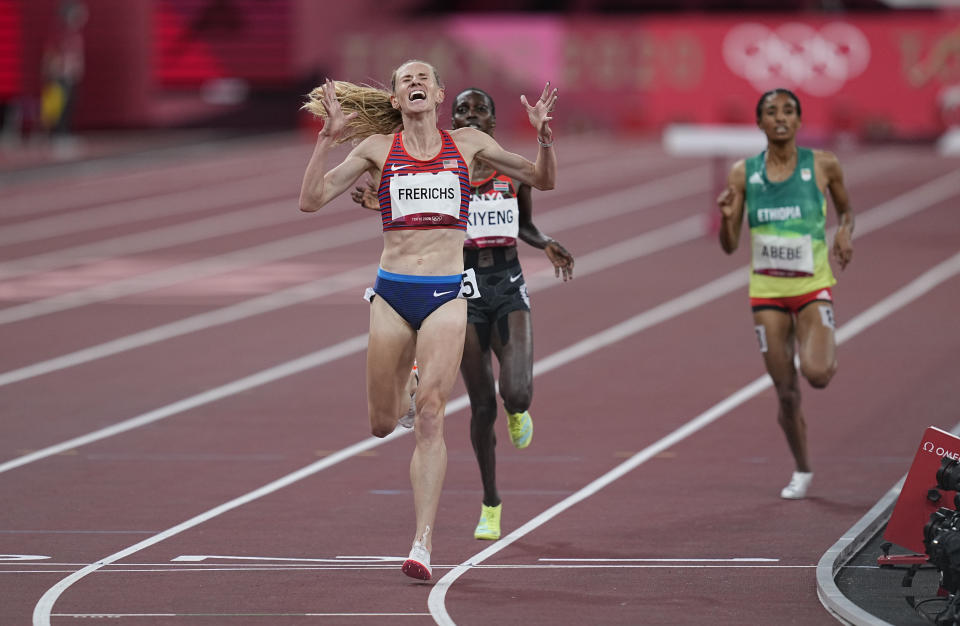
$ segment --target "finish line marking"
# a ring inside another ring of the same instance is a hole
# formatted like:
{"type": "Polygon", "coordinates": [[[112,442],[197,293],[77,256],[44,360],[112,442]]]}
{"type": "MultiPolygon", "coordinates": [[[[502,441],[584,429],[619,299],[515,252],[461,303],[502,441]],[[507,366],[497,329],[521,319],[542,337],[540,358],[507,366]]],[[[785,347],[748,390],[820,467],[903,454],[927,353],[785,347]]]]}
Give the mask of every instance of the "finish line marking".
{"type": "Polygon", "coordinates": [[[771,558],[757,558],[737,557],[735,558],[627,558],[540,558],[539,561],[546,562],[592,563],[590,562],[607,563],[657,562],[679,562],[683,563],[688,562],[731,562],[735,563],[750,562],[779,562],[779,559],[771,558]]]}
{"type": "MultiPolygon", "coordinates": [[[[799,565],[733,563],[720,564],[662,563],[612,563],[610,564],[480,564],[471,568],[478,570],[642,570],[660,569],[677,571],[682,570],[733,569],[817,569],[817,564],[799,565]]],[[[345,565],[339,566],[325,565],[279,565],[273,566],[261,565],[251,566],[230,565],[201,567],[197,568],[159,566],[150,568],[131,566],[105,568],[99,571],[100,575],[145,573],[152,574],[230,572],[282,572],[288,575],[293,572],[318,572],[369,571],[376,570],[396,572],[396,563],[389,565],[345,565]]],[[[4,574],[40,574],[63,573],[67,574],[75,572],[83,564],[78,564],[72,569],[48,569],[0,570],[0,578],[4,574]]],[[[437,572],[444,570],[452,571],[459,566],[452,564],[435,564],[431,567],[437,572]]]]}
{"type": "Polygon", "coordinates": [[[221,560],[236,560],[281,562],[328,563],[369,563],[402,562],[407,557],[381,556],[337,556],[333,559],[325,558],[274,557],[250,556],[201,555],[182,555],[171,559],[171,562],[201,562],[212,559],[221,560]]]}
{"type": "Polygon", "coordinates": [[[429,613],[256,613],[251,612],[247,613],[62,613],[52,614],[53,617],[66,617],[90,619],[94,618],[113,619],[127,617],[396,617],[419,616],[429,616],[429,613]]]}

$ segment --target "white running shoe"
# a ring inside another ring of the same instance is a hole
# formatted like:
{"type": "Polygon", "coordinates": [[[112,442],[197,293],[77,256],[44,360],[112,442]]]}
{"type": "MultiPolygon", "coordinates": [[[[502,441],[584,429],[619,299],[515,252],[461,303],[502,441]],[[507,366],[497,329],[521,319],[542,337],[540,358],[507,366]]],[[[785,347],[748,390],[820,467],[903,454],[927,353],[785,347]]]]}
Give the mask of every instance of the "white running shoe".
{"type": "Polygon", "coordinates": [[[430,553],[420,541],[414,543],[407,559],[403,562],[402,569],[403,573],[410,577],[426,581],[431,579],[430,553]]]}
{"type": "Polygon", "coordinates": [[[788,499],[804,499],[813,476],[813,472],[799,472],[795,471],[792,475],[790,482],[781,492],[781,498],[788,499]]]}

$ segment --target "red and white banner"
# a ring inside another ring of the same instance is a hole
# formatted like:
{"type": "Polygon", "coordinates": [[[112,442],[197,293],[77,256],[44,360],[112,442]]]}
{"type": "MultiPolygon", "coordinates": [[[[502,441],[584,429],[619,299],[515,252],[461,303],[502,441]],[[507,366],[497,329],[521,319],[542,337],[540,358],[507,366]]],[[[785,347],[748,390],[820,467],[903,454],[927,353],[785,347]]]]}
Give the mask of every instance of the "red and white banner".
{"type": "MultiPolygon", "coordinates": [[[[491,91],[505,111],[522,92],[530,95],[549,78],[561,91],[557,120],[581,128],[658,129],[669,123],[753,124],[758,95],[775,87],[787,87],[800,97],[806,129],[823,133],[845,131],[871,136],[929,137],[939,134],[950,122],[960,122],[960,17],[949,14],[888,14],[875,16],[809,17],[775,15],[697,18],[674,17],[607,19],[548,17],[456,17],[409,34],[395,28],[387,37],[368,31],[346,33],[339,64],[346,79],[382,76],[384,83],[395,65],[407,58],[423,58],[436,64],[451,91],[474,85],[491,91]]],[[[524,124],[523,115],[515,114],[513,122],[524,124]]]]}
{"type": "MultiPolygon", "coordinates": [[[[476,85],[496,98],[499,129],[527,131],[526,115],[519,103],[520,93],[535,99],[548,79],[561,91],[555,122],[558,130],[658,131],[671,123],[754,124],[756,100],[763,91],[779,86],[793,90],[801,100],[805,132],[825,134],[843,132],[875,137],[932,138],[960,120],[960,12],[782,13],[719,16],[619,15],[615,18],[554,14],[463,14],[440,18],[410,17],[400,4],[382,3],[374,12],[368,3],[318,3],[299,0],[237,0],[227,3],[210,0],[158,0],[153,3],[93,3],[87,32],[88,66],[77,116],[108,126],[108,117],[119,120],[152,118],[163,124],[161,92],[187,96],[192,90],[225,107],[252,92],[288,93],[295,112],[309,88],[326,76],[359,83],[389,85],[391,71],[408,58],[433,62],[446,82],[448,101],[461,89],[476,85]],[[232,88],[232,100],[211,87],[232,88]]],[[[40,42],[51,20],[24,16],[21,37],[8,36],[0,47],[0,92],[37,91],[40,72],[40,44],[21,49],[15,42],[40,42]]],[[[30,6],[30,14],[55,11],[54,0],[36,0],[26,5],[0,0],[0,32],[20,29],[16,7],[30,6]]]]}

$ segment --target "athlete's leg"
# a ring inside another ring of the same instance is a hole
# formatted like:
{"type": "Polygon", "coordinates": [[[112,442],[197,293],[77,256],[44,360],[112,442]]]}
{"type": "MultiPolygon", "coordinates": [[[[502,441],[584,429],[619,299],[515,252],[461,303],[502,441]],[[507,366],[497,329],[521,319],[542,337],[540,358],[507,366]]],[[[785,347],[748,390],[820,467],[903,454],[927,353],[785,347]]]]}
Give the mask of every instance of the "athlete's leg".
{"type": "Polygon", "coordinates": [[[508,430],[511,441],[516,448],[523,449],[531,444],[533,433],[533,422],[528,410],[532,397],[532,333],[529,310],[514,310],[497,320],[497,332],[492,334],[491,345],[501,365],[500,374],[500,390],[507,414],[508,430]]]}
{"type": "Polygon", "coordinates": [[[463,355],[460,368],[470,401],[471,411],[470,436],[480,472],[483,491],[483,505],[495,507],[501,503],[496,484],[496,465],[495,452],[496,440],[494,425],[497,415],[496,391],[489,348],[484,348],[476,324],[467,324],[463,355]]]}
{"type": "Polygon", "coordinates": [[[507,322],[509,330],[508,342],[502,343],[500,333],[493,328],[491,332],[491,346],[498,359],[500,366],[500,394],[503,399],[505,409],[509,413],[521,413],[529,409],[532,400],[533,384],[532,380],[533,350],[532,328],[530,312],[526,310],[516,310],[507,314],[507,322]]]}
{"type": "MultiPolygon", "coordinates": [[[[430,551],[432,544],[432,533],[427,532],[434,524],[446,468],[447,456],[443,435],[443,422],[448,394],[455,383],[463,351],[466,322],[466,300],[456,299],[444,304],[430,314],[420,328],[416,343],[416,356],[420,380],[416,396],[416,418],[415,431],[416,445],[411,462],[410,470],[417,524],[415,541],[419,541],[430,551]]],[[[400,378],[404,383],[410,367],[408,362],[406,372],[401,372],[400,378]]]]}
{"type": "Polygon", "coordinates": [[[799,348],[800,369],[803,375],[814,388],[826,388],[837,369],[834,314],[832,303],[824,301],[814,301],[803,307],[797,315],[797,340],[799,348]]]}
{"type": "Polygon", "coordinates": [[[794,325],[792,315],[788,312],[771,309],[763,309],[754,312],[754,320],[758,334],[762,334],[761,344],[765,366],[773,381],[778,399],[778,422],[785,435],[798,472],[811,472],[807,451],[806,422],[802,411],[798,376],[794,363],[794,325]]]}
{"type": "Polygon", "coordinates": [[[377,297],[371,302],[370,321],[370,331],[367,354],[367,383],[368,411],[372,435],[384,438],[395,429],[399,417],[408,410],[410,399],[406,387],[409,379],[417,340],[416,332],[390,306],[384,298],[377,297]]]}

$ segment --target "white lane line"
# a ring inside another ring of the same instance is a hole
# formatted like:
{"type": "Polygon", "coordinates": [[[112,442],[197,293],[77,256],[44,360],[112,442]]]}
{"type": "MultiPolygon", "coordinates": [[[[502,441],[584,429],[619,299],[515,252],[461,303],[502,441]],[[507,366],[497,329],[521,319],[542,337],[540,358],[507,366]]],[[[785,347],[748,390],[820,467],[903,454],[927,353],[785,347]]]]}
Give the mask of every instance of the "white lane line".
{"type": "MultiPolygon", "coordinates": [[[[37,529],[0,529],[0,535],[5,534],[148,534],[156,532],[155,530],[85,530],[65,529],[61,530],[37,529]]],[[[4,557],[12,555],[0,555],[0,562],[5,561],[4,557]]]]}
{"type": "Polygon", "coordinates": [[[47,298],[5,308],[0,311],[0,324],[6,324],[158,289],[180,283],[260,265],[292,257],[352,244],[372,238],[371,231],[372,225],[368,219],[359,219],[317,232],[310,232],[219,255],[213,256],[136,276],[97,285],[47,298]]]}
{"type": "Polygon", "coordinates": [[[228,618],[233,617],[411,617],[428,616],[430,613],[361,613],[357,612],[345,613],[259,613],[255,612],[233,613],[223,613],[211,612],[209,613],[62,613],[54,614],[55,617],[69,617],[87,619],[87,620],[96,618],[111,619],[130,617],[181,617],[192,618],[201,617],[205,618],[218,617],[228,618]]]}
{"type": "MultiPolygon", "coordinates": [[[[252,202],[272,200],[278,197],[278,187],[294,169],[280,168],[265,174],[262,167],[253,175],[217,181],[211,180],[208,184],[190,189],[121,200],[89,208],[77,209],[61,215],[40,217],[29,221],[4,226],[0,233],[0,246],[16,244],[164,217],[228,207],[239,203],[248,204],[252,202]]],[[[592,172],[598,168],[610,172],[609,162],[632,155],[639,151],[628,151],[623,154],[605,154],[602,159],[571,167],[571,174],[593,186],[598,186],[604,182],[595,180],[592,172]]],[[[46,205],[42,196],[33,194],[24,199],[24,204],[31,209],[46,205]]],[[[637,164],[643,167],[636,173],[642,173],[664,163],[663,159],[647,159],[637,164]]],[[[555,197],[581,190],[583,186],[557,191],[555,197]]],[[[5,202],[3,217],[12,214],[5,202]]],[[[341,203],[340,211],[353,205],[341,203]]],[[[300,181],[290,178],[291,188],[300,181]]],[[[296,199],[292,197],[290,206],[296,207],[296,199]]],[[[164,183],[169,190],[169,181],[164,183]]]]}
{"type": "Polygon", "coordinates": [[[372,283],[375,278],[377,266],[371,265],[342,273],[334,276],[289,288],[208,312],[195,315],[63,355],[5,372],[0,374],[0,387],[31,378],[110,356],[184,335],[306,302],[348,289],[372,283]]]}
{"type": "Polygon", "coordinates": [[[57,598],[75,582],[103,567],[205,522],[231,510],[263,497],[361,453],[384,444],[410,432],[405,429],[399,429],[383,439],[371,437],[352,445],[246,494],[218,506],[127,548],[87,566],[64,578],[44,593],[35,607],[33,615],[33,625],[49,626],[51,610],[57,598]]]}
{"type": "MultiPolygon", "coordinates": [[[[708,168],[702,166],[659,180],[642,183],[628,189],[609,193],[586,202],[577,203],[565,209],[549,211],[541,218],[542,226],[548,229],[568,228],[585,223],[587,215],[594,220],[613,217],[675,200],[681,197],[707,191],[708,168]]],[[[178,267],[96,286],[0,310],[0,324],[16,321],[150,290],[191,279],[178,277],[178,267]]],[[[851,179],[865,171],[874,175],[892,162],[883,152],[872,154],[855,162],[848,173],[851,179]]],[[[187,273],[197,266],[202,261],[186,265],[187,273]]],[[[211,272],[216,274],[230,270],[221,268],[211,272]]],[[[208,275],[210,272],[201,272],[199,276],[208,275]]]]}
{"type": "MultiPolygon", "coordinates": [[[[267,562],[245,563],[136,563],[110,564],[102,568],[102,573],[127,572],[165,572],[220,571],[292,571],[388,569],[393,570],[397,565],[405,560],[407,556],[385,557],[377,562],[336,561],[329,559],[292,559],[299,561],[316,561],[302,563],[268,562],[281,559],[272,559],[267,562]]],[[[657,567],[671,568],[724,567],[794,567],[790,565],[780,564],[778,559],[584,559],[571,562],[545,563],[550,559],[539,559],[539,563],[477,564],[476,569],[516,569],[635,568],[639,569],[657,567]]],[[[73,572],[91,563],[22,563],[5,565],[0,573],[73,572]],[[21,570],[9,569],[26,566],[43,569],[21,570]]],[[[433,564],[434,568],[448,570],[455,568],[457,564],[433,564]]],[[[811,564],[801,566],[809,568],[817,566],[811,564]]]]}
{"type": "MultiPolygon", "coordinates": [[[[34,610],[34,625],[48,626],[50,612],[57,598],[72,584],[103,566],[114,562],[191,528],[228,511],[281,489],[328,467],[392,440],[408,432],[395,431],[383,439],[371,437],[355,444],[245,495],[223,504],[167,530],[85,568],[60,581],[43,595],[34,610]]],[[[675,441],[679,441],[701,428],[700,422],[707,424],[758,393],[770,384],[768,376],[756,380],[686,425],[647,449],[639,453],[613,471],[590,484],[599,489],[619,477],[618,470],[624,474],[632,469],[628,464],[645,462],[644,454],[654,455],[667,448],[675,441]]],[[[462,574],[462,571],[454,576],[441,590],[440,583],[452,576],[452,572],[438,582],[430,594],[429,605],[434,616],[443,615],[451,625],[444,606],[445,591],[453,581],[462,574]]],[[[926,208],[910,204],[912,193],[906,193],[877,207],[874,211],[885,209],[881,213],[886,214],[888,205],[898,205],[897,210],[889,209],[890,212],[905,216],[926,208]]],[[[449,415],[464,408],[469,405],[469,398],[465,394],[448,403],[446,412],[449,415]]],[[[941,181],[952,179],[955,185],[958,177],[954,174],[948,174],[922,186],[916,190],[923,195],[929,195],[927,191],[941,181]]],[[[544,367],[541,360],[534,363],[534,376],[560,365],[556,360],[551,367],[544,367]]],[[[548,510],[545,515],[565,502],[570,502],[570,506],[587,496],[579,497],[575,494],[548,510]]],[[[590,337],[575,345],[582,346],[572,352],[584,355],[586,346],[592,343],[590,337]]],[[[520,528],[487,549],[491,550],[509,539],[510,543],[516,539],[510,539],[525,527],[520,528]]],[[[0,472],[5,471],[4,467],[20,460],[16,459],[0,467],[0,472]]],[[[732,273],[713,282],[728,281],[732,273]]],[[[878,225],[870,226],[868,221],[867,231],[881,227],[878,225]]],[[[952,259],[960,266],[960,254],[952,259]]],[[[838,333],[838,342],[842,341],[842,328],[838,333]]],[[[684,296],[674,299],[683,305],[684,296]]],[[[886,224],[890,221],[878,220],[876,224],[886,224]]],[[[632,319],[643,317],[647,313],[643,313],[632,319]]],[[[621,327],[627,328],[631,325],[620,324],[621,327]]],[[[486,552],[479,553],[475,559],[486,552]]],[[[19,462],[15,467],[24,464],[19,462]]],[[[743,272],[742,268],[736,271],[743,272]]],[[[458,567],[454,572],[460,571],[458,567]]]]}
{"type": "MultiPolygon", "coordinates": [[[[9,323],[157,289],[193,279],[223,273],[316,251],[309,247],[309,234],[281,240],[226,254],[208,258],[159,271],[98,285],[0,310],[0,324],[9,323]],[[283,249],[289,249],[289,253],[283,254],[283,249]]],[[[624,206],[633,211],[648,208],[656,201],[668,202],[683,196],[702,192],[705,176],[696,175],[705,171],[702,166],[659,181],[642,183],[629,190],[617,191],[575,205],[578,209],[567,209],[555,217],[550,217],[555,211],[547,212],[541,220],[546,228],[569,228],[571,219],[578,225],[584,223],[584,214],[595,219],[624,214],[624,206]],[[681,189],[672,187],[676,183],[681,189]],[[663,192],[664,187],[672,191],[663,192]]],[[[884,154],[876,154],[856,163],[855,170],[876,173],[882,166],[884,154]]],[[[354,243],[364,238],[349,239],[344,243],[354,243]]]]}
{"type": "Polygon", "coordinates": [[[565,207],[552,209],[537,217],[538,226],[546,231],[553,232],[577,227],[667,204],[681,198],[702,193],[708,190],[708,186],[701,182],[709,169],[705,167],[699,167],[620,190],[606,193],[588,200],[577,202],[565,207]]]}
{"type": "MultiPolygon", "coordinates": [[[[0,183],[0,188],[6,194],[2,213],[4,218],[28,214],[35,219],[40,211],[51,213],[69,209],[82,210],[89,205],[130,201],[170,191],[170,180],[176,180],[181,188],[185,186],[210,188],[243,179],[254,173],[263,174],[267,166],[282,180],[283,175],[301,171],[312,149],[312,142],[290,133],[254,139],[224,140],[215,137],[211,143],[199,143],[188,147],[178,146],[161,147],[151,150],[149,164],[144,153],[134,154],[135,164],[128,170],[112,170],[119,162],[121,167],[131,161],[128,157],[109,157],[83,166],[75,163],[66,173],[67,183],[61,184],[62,180],[52,187],[42,182],[29,182],[17,185],[0,183]]],[[[564,164],[574,168],[586,162],[595,164],[602,158],[626,158],[647,168],[652,157],[663,163],[663,153],[658,143],[647,143],[637,147],[621,148],[622,154],[611,154],[610,144],[584,144],[580,138],[571,137],[576,143],[577,149],[564,156],[564,164]]]]}
{"type": "Polygon", "coordinates": [[[537,561],[546,562],[587,563],[591,562],[600,563],[621,563],[644,562],[668,562],[672,563],[677,562],[685,563],[690,562],[733,562],[737,563],[746,562],[779,562],[779,559],[773,558],[743,557],[734,557],[732,558],[541,558],[537,561]]]}
{"type": "MultiPolygon", "coordinates": [[[[120,338],[111,341],[0,374],[0,386],[9,384],[165,340],[174,337],[253,316],[309,300],[311,292],[317,291],[317,297],[327,294],[326,279],[264,296],[120,338]]],[[[696,216],[606,248],[604,255],[585,255],[579,259],[578,275],[583,275],[596,270],[605,263],[607,267],[613,264],[612,259],[619,255],[625,260],[633,259],[653,241],[663,240],[678,243],[688,240],[685,234],[695,227],[696,216]]],[[[613,200],[618,199],[619,191],[590,202],[548,212],[541,220],[542,227],[554,232],[567,228],[572,228],[597,219],[601,216],[610,217],[624,213],[613,200]]],[[[631,194],[640,195],[642,199],[622,204],[636,210],[654,207],[654,200],[667,202],[678,199],[674,182],[697,194],[701,189],[695,185],[688,185],[686,178],[697,173],[698,168],[664,180],[658,185],[642,185],[632,190],[631,194]]],[[[884,155],[880,154],[857,162],[857,170],[876,172],[884,155]]],[[[882,212],[896,216],[905,204],[900,205],[887,203],[876,208],[893,207],[882,212]]],[[[540,289],[555,285],[552,280],[531,281],[531,288],[540,289]]],[[[860,233],[872,230],[869,224],[860,226],[860,233]]],[[[862,219],[869,220],[869,211],[862,219]]],[[[357,285],[353,282],[342,289],[357,285]]]]}
{"type": "MultiPolygon", "coordinates": [[[[38,254],[0,263],[0,281],[75,265],[87,264],[108,258],[151,251],[229,235],[304,219],[290,208],[296,206],[297,199],[291,197],[264,205],[191,221],[38,254]]],[[[349,208],[342,206],[328,214],[349,208]]]]}
{"type": "Polygon", "coordinates": [[[399,562],[406,559],[402,556],[353,556],[349,557],[339,556],[332,558],[280,557],[248,556],[218,555],[182,555],[171,559],[172,562],[185,563],[198,563],[210,560],[224,560],[286,562],[292,562],[303,563],[307,562],[338,563],[368,563],[381,564],[385,562],[399,562]]]}
{"type": "MultiPolygon", "coordinates": [[[[102,259],[171,247],[303,219],[304,215],[290,208],[296,206],[296,198],[293,196],[267,204],[135,233],[0,262],[0,281],[74,265],[85,264],[102,259]]],[[[659,201],[657,197],[664,197],[663,202],[676,200],[676,191],[668,188],[676,182],[677,188],[691,194],[698,191],[697,186],[671,178],[659,180],[649,191],[631,188],[620,203],[620,197],[605,195],[605,200],[621,210],[607,212],[606,217],[636,211],[636,204],[629,202],[639,193],[644,193],[643,205],[649,206],[659,201]]],[[[584,222],[582,202],[571,207],[547,213],[546,221],[558,222],[561,215],[578,225],[584,222]]],[[[323,212],[326,216],[352,209],[352,205],[340,203],[323,212]]],[[[705,174],[699,170],[692,170],[681,175],[702,179],[705,174]]],[[[218,206],[223,202],[218,199],[217,203],[202,208],[206,210],[218,206]]],[[[246,202],[255,201],[257,197],[248,197],[246,202]]],[[[274,191],[267,196],[277,197],[274,191]]]]}
{"type": "MultiPolygon", "coordinates": [[[[187,410],[362,351],[366,348],[368,335],[364,333],[324,349],[166,406],[147,413],[42,449],[0,464],[0,473],[158,421],[187,410]]],[[[622,243],[582,257],[579,263],[579,276],[585,276],[611,266],[661,250],[682,240],[691,240],[703,235],[703,220],[695,216],[642,235],[622,243]]],[[[0,376],[0,383],[6,384],[107,355],[107,347],[98,347],[94,353],[74,353],[61,358],[6,373],[0,376]]],[[[563,284],[555,279],[552,267],[530,275],[529,285],[534,288],[544,289],[563,284]]],[[[115,352],[130,348],[131,343],[139,342],[140,346],[160,340],[155,334],[136,337],[119,345],[104,344],[115,352]]],[[[468,404],[465,395],[447,404],[448,412],[462,408],[468,404]]],[[[180,327],[164,330],[160,335],[172,336],[173,331],[188,331],[180,327]]],[[[254,314],[248,309],[230,312],[238,319],[240,314],[254,314]]],[[[287,294],[290,299],[295,299],[309,294],[299,293],[287,294]]],[[[270,306],[277,303],[271,298],[270,306]]],[[[373,276],[372,270],[366,277],[373,276]]]]}
{"type": "MultiPolygon", "coordinates": [[[[436,622],[442,626],[452,626],[456,623],[450,617],[445,606],[446,592],[457,579],[472,568],[575,505],[595,494],[655,456],[689,437],[771,386],[773,381],[765,374],[738,391],[593,481],[577,492],[551,507],[487,548],[468,559],[437,582],[431,591],[428,600],[430,611],[436,622]]],[[[867,328],[906,306],[936,287],[960,273],[960,252],[932,268],[905,286],[860,314],[839,329],[836,334],[837,344],[842,344],[867,328]]]]}
{"type": "MultiPolygon", "coordinates": [[[[476,565],[471,569],[484,570],[582,570],[586,569],[599,570],[639,570],[662,569],[672,570],[727,569],[815,569],[816,565],[803,565],[734,563],[718,564],[694,564],[674,563],[668,564],[615,563],[611,564],[504,564],[492,565],[484,564],[476,565]]],[[[101,569],[98,574],[105,575],[121,573],[127,574],[140,573],[245,572],[304,572],[371,571],[371,570],[396,572],[399,565],[395,563],[391,565],[312,565],[294,566],[290,565],[222,566],[206,566],[194,568],[161,566],[153,568],[134,566],[120,566],[101,569]]],[[[75,572],[77,568],[51,569],[31,569],[0,571],[0,577],[4,574],[69,574],[75,572]]],[[[453,570],[457,565],[432,564],[432,569],[436,572],[443,570],[453,570]]],[[[407,557],[398,557],[398,564],[407,557]]]]}
{"type": "MultiPolygon", "coordinates": [[[[108,171],[106,167],[97,167],[94,172],[72,170],[64,177],[58,177],[56,184],[51,186],[48,181],[34,181],[15,188],[0,182],[0,189],[6,194],[2,214],[4,218],[28,215],[33,219],[61,211],[77,213],[91,206],[139,201],[149,196],[171,193],[171,181],[177,181],[177,187],[205,188],[210,190],[219,185],[230,185],[256,174],[264,174],[269,170],[263,165],[268,164],[278,178],[296,171],[302,164],[311,147],[302,145],[274,145],[262,144],[258,146],[245,145],[244,149],[257,149],[257,157],[251,158],[248,153],[237,157],[234,147],[230,147],[231,154],[225,158],[221,155],[208,160],[183,163],[150,165],[139,163],[136,170],[108,171]]],[[[224,149],[222,145],[204,152],[212,154],[218,149],[224,149]]]]}
{"type": "MultiPolygon", "coordinates": [[[[428,601],[429,610],[439,624],[453,624],[444,606],[446,590],[463,573],[568,508],[611,483],[645,461],[694,433],[769,386],[769,378],[765,375],[755,381],[633,457],[519,528],[444,576],[432,589],[428,601]]],[[[74,583],[99,569],[201,524],[220,515],[284,488],[327,468],[407,434],[412,431],[399,429],[383,439],[370,437],[246,494],[218,506],[94,563],[66,577],[45,592],[35,607],[33,619],[34,626],[49,626],[52,607],[61,594],[74,583]]],[[[840,329],[836,335],[839,344],[869,326],[855,320],[866,319],[879,320],[945,281],[960,271],[960,254],[957,254],[856,318],[849,325],[851,330],[840,329]]],[[[448,404],[447,411],[449,415],[470,405],[465,394],[448,404]]],[[[534,377],[545,370],[534,365],[534,377]]]]}
{"type": "MultiPolygon", "coordinates": [[[[231,181],[227,183],[115,203],[5,226],[0,231],[0,246],[19,244],[108,227],[209,210],[276,199],[280,194],[277,190],[278,174],[268,174],[231,181]]],[[[296,212],[296,201],[292,200],[290,209],[296,212]]]]}
{"type": "MultiPolygon", "coordinates": [[[[102,284],[6,308],[0,310],[0,325],[157,289],[179,283],[346,245],[380,237],[382,232],[371,226],[369,219],[361,219],[317,232],[311,232],[192,262],[141,275],[102,284]]],[[[666,200],[674,200],[697,192],[699,188],[678,176],[637,185],[631,191],[637,196],[629,206],[630,211],[644,210],[666,200]]],[[[610,205],[611,199],[620,199],[623,192],[617,191],[577,204],[580,222],[598,220],[607,214],[618,215],[623,213],[621,207],[610,205]]],[[[541,221],[548,225],[551,220],[549,211],[541,221]]]]}
{"type": "Polygon", "coordinates": [[[360,352],[367,347],[367,333],[341,342],[291,361],[278,365],[143,414],[138,416],[14,459],[0,465],[0,473],[106,438],[155,422],[180,413],[263,385],[307,370],[339,358],[360,352]]]}
{"type": "MultiPolygon", "coordinates": [[[[536,362],[534,366],[534,375],[545,373],[571,359],[618,341],[623,337],[642,330],[725,295],[745,285],[748,280],[747,265],[674,299],[637,315],[617,325],[536,362]]],[[[915,189],[916,194],[905,193],[858,216],[858,237],[890,223],[920,211],[941,200],[946,188],[960,190],[960,176],[952,172],[915,189]]],[[[610,261],[631,259],[661,249],[674,240],[682,240],[685,232],[692,238],[696,234],[695,216],[658,230],[643,234],[622,244],[611,246],[580,261],[580,276],[606,268],[610,261]],[[677,231],[672,239],[669,234],[673,229],[677,231]]],[[[154,411],[8,461],[0,465],[0,473],[118,434],[175,414],[168,411],[169,407],[185,406],[182,410],[199,406],[191,401],[214,392],[207,392],[154,411]]],[[[341,351],[341,356],[347,356],[365,348],[367,335],[363,334],[346,341],[355,346],[354,351],[341,351]]],[[[546,285],[552,285],[552,269],[532,276],[531,286],[535,286],[540,281],[546,285]]],[[[448,412],[459,409],[468,404],[465,395],[448,403],[448,412]]],[[[234,382],[216,389],[232,388],[234,394],[245,389],[234,382]]],[[[263,374],[273,376],[271,369],[240,380],[256,379],[263,374]]],[[[326,351],[322,351],[300,358],[307,359],[326,351]]],[[[214,394],[210,401],[224,397],[214,394]]]]}
{"type": "MultiPolygon", "coordinates": [[[[334,277],[301,285],[180,320],[16,369],[0,374],[0,386],[2,386],[168,339],[294,305],[369,282],[376,269],[374,265],[372,270],[363,268],[334,277]]],[[[698,216],[688,218],[611,246],[598,253],[586,255],[578,259],[578,277],[593,271],[663,249],[668,245],[673,245],[694,239],[706,233],[705,218],[698,216]]],[[[604,203],[596,201],[585,203],[578,203],[569,209],[550,212],[559,214],[555,221],[546,216],[542,223],[553,225],[554,232],[599,219],[598,215],[604,215],[604,203]],[[579,221],[570,217],[578,215],[579,221]]],[[[652,199],[667,196],[667,201],[686,195],[689,188],[676,188],[673,194],[665,193],[663,185],[669,181],[665,179],[658,184],[645,189],[645,199],[632,204],[634,211],[654,206],[652,199]]],[[[530,288],[542,290],[558,284],[550,271],[539,278],[531,274],[530,288]]]]}

